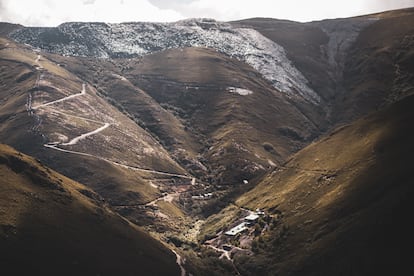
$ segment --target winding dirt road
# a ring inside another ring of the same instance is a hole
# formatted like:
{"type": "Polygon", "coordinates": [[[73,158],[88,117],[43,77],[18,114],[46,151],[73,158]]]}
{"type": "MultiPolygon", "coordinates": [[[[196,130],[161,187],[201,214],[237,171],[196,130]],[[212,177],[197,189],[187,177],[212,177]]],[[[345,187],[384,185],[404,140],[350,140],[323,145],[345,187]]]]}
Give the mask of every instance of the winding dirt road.
{"type": "Polygon", "coordinates": [[[98,133],[104,130],[112,124],[106,123],[101,127],[93,131],[86,133],[74,138],[70,141],[66,143],[62,143],[61,145],[65,146],[70,145],[74,145],[81,140],[86,138],[87,137],[98,133]]]}
{"type": "Polygon", "coordinates": [[[184,267],[183,268],[184,260],[182,258],[175,250],[171,249],[171,250],[176,256],[176,262],[180,268],[181,270],[181,276],[186,276],[186,271],[184,267]]]}
{"type": "MultiPolygon", "coordinates": [[[[196,179],[191,176],[159,171],[148,169],[127,165],[101,157],[91,154],[70,150],[64,149],[58,146],[68,146],[76,144],[87,137],[97,134],[101,132],[113,124],[99,121],[93,119],[67,114],[63,112],[53,109],[53,113],[54,112],[61,114],[65,116],[76,118],[104,125],[94,130],[80,135],[72,139],[68,142],[64,143],[58,142],[52,142],[44,145],[45,147],[62,152],[84,156],[96,158],[110,163],[114,165],[133,170],[174,177],[184,178],[193,180],[192,181],[194,184],[196,179]]],[[[33,107],[32,102],[33,97],[29,92],[27,103],[27,108],[29,111],[29,115],[33,114],[35,110],[46,107],[49,107],[55,104],[74,99],[81,96],[86,95],[86,84],[83,82],[81,92],[79,93],[67,96],[60,99],[38,105],[33,107]]],[[[41,59],[41,55],[37,55],[35,62],[37,66],[36,70],[43,71],[43,67],[40,61],[41,59]]],[[[40,73],[35,85],[37,87],[39,86],[39,82],[42,77],[43,73],[40,73]]]]}
{"type": "Polygon", "coordinates": [[[85,95],[86,93],[86,85],[84,84],[82,84],[82,89],[80,93],[68,96],[57,100],[53,101],[38,105],[39,106],[32,107],[33,111],[34,110],[47,106],[62,102],[73,99],[74,98],[85,95]]]}

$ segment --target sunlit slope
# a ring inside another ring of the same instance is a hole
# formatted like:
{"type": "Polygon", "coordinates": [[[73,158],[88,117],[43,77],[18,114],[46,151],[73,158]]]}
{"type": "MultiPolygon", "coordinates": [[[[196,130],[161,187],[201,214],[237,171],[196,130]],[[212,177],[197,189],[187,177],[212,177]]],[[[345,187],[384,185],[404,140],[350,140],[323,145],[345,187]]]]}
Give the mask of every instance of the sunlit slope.
{"type": "Polygon", "coordinates": [[[0,72],[2,89],[0,93],[2,100],[0,108],[0,141],[13,146],[40,159],[53,168],[66,175],[89,186],[113,203],[129,203],[147,203],[160,195],[159,191],[148,184],[147,179],[155,179],[158,175],[132,169],[128,167],[159,171],[186,174],[185,170],[173,160],[160,143],[128,117],[100,96],[96,89],[84,79],[77,76],[67,70],[64,65],[49,59],[46,55],[42,55],[29,47],[0,38],[0,72]]]}
{"type": "Polygon", "coordinates": [[[172,252],[123,218],[108,209],[100,196],[84,186],[65,177],[51,170],[29,156],[22,154],[7,146],[0,145],[0,261],[1,273],[5,275],[143,275],[179,275],[179,269],[175,262],[175,257],[172,252]]]}
{"type": "Polygon", "coordinates": [[[271,173],[256,187],[238,199],[237,204],[253,209],[262,208],[271,214],[277,215],[279,219],[271,231],[258,241],[258,252],[252,263],[242,266],[248,271],[259,271],[263,268],[255,268],[260,262],[273,260],[273,264],[263,269],[282,273],[282,275],[298,274],[303,275],[383,275],[398,274],[410,266],[409,253],[412,243],[411,209],[410,204],[413,193],[413,165],[412,160],[414,132],[412,128],[414,97],[408,97],[385,110],[371,115],[339,129],[295,154],[288,162],[271,173]]]}

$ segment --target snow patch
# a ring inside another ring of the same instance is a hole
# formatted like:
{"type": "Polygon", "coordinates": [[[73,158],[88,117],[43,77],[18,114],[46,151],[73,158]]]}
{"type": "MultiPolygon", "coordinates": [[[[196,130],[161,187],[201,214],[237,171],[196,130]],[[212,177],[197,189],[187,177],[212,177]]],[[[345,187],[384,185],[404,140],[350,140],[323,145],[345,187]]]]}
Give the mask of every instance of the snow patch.
{"type": "Polygon", "coordinates": [[[245,96],[253,94],[254,93],[250,90],[241,88],[233,87],[228,87],[227,90],[228,92],[237,94],[243,96],[245,96]]]}
{"type": "Polygon", "coordinates": [[[164,200],[166,202],[172,203],[174,199],[177,195],[178,194],[168,194],[161,199],[164,200]]]}
{"type": "Polygon", "coordinates": [[[44,50],[64,55],[81,56],[91,56],[101,58],[108,58],[141,56],[168,49],[188,47],[205,47],[214,49],[219,52],[247,63],[255,69],[279,91],[291,97],[300,97],[316,104],[320,103],[320,98],[309,86],[308,81],[304,76],[292,63],[287,56],[284,48],[252,28],[241,28],[235,27],[228,23],[220,22],[210,19],[192,19],[169,23],[150,23],[146,22],[114,24],[94,23],[64,23],[53,30],[64,39],[51,42],[43,42],[44,32],[50,32],[52,28],[21,28],[10,35],[19,42],[31,44],[44,50]]]}

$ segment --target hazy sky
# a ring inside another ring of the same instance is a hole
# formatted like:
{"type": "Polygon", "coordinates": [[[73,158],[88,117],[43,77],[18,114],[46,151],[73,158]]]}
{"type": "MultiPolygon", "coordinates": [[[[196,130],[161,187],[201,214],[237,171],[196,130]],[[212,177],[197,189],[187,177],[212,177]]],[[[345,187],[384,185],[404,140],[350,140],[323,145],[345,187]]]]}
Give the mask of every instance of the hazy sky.
{"type": "Polygon", "coordinates": [[[0,0],[0,21],[18,23],[28,26],[55,26],[63,22],[74,21],[126,22],[131,21],[143,21],[166,22],[195,17],[205,17],[225,21],[255,17],[268,17],[293,20],[302,22],[329,18],[346,17],[365,14],[387,10],[409,7],[414,7],[414,0],[0,0]]]}

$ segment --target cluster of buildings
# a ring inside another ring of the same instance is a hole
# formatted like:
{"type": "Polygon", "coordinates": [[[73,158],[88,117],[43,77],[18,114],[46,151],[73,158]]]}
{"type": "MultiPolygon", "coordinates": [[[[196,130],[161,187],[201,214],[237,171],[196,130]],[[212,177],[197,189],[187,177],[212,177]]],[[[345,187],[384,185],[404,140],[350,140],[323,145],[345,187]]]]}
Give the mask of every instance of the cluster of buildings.
{"type": "Polygon", "coordinates": [[[213,193],[203,193],[205,194],[194,195],[193,194],[192,199],[201,200],[209,199],[213,197],[213,193]]]}
{"type": "Polygon", "coordinates": [[[230,236],[235,236],[243,232],[248,230],[250,226],[254,225],[256,223],[260,216],[262,216],[265,214],[262,210],[261,212],[259,209],[255,211],[257,212],[251,212],[248,216],[244,217],[243,222],[242,222],[229,230],[225,232],[225,235],[230,236]]]}

